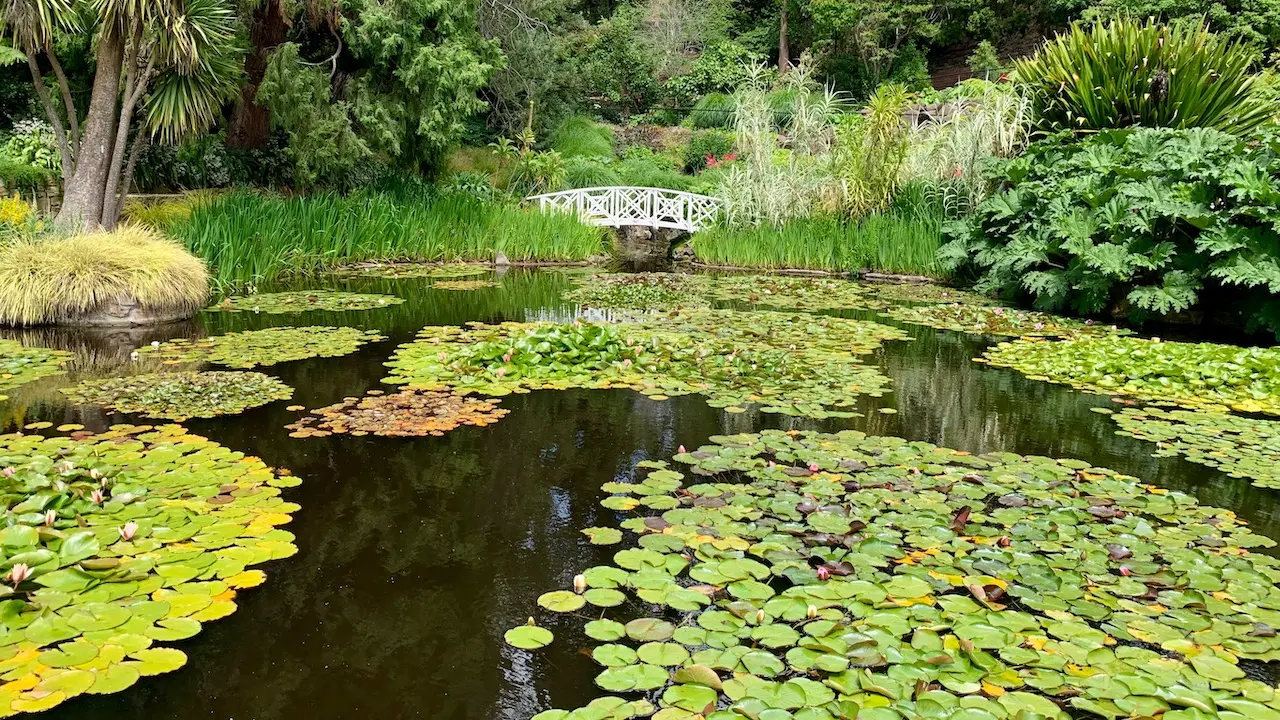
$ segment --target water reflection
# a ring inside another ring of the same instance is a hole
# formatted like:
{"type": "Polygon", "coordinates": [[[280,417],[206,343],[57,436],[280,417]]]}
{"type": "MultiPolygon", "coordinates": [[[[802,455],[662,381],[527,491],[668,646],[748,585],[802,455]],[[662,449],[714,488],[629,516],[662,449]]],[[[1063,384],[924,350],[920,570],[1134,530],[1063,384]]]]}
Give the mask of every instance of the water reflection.
{"type": "MultiPolygon", "coordinates": [[[[488,428],[465,427],[439,438],[391,439],[346,436],[290,440],[283,426],[297,417],[280,402],[231,418],[188,423],[193,431],[296,472],[305,482],[285,495],[303,505],[289,529],[297,534],[298,556],[266,566],[269,582],[240,596],[241,610],[179,645],[190,657],[188,668],[144,681],[116,696],[78,698],[45,715],[50,718],[254,718],[288,720],[371,717],[459,720],[524,719],[549,706],[576,707],[593,697],[594,664],[578,652],[585,644],[578,619],[547,620],[559,639],[543,652],[529,653],[504,646],[501,635],[533,612],[538,594],[570,585],[573,573],[608,560],[614,549],[591,546],[578,531],[586,526],[617,525],[618,515],[599,506],[603,482],[631,478],[638,460],[669,457],[679,445],[696,446],[712,435],[775,427],[830,430],[848,428],[919,439],[974,452],[997,450],[1080,458],[1196,494],[1206,503],[1237,509],[1267,535],[1280,536],[1276,495],[1176,458],[1152,459],[1149,444],[1115,435],[1112,421],[1088,408],[1109,404],[1108,398],[1086,395],[971,362],[984,343],[958,334],[912,328],[912,340],[889,344],[873,358],[894,381],[894,392],[860,403],[864,417],[823,422],[750,412],[727,414],[692,396],[657,402],[628,391],[539,392],[502,399],[511,414],[488,428]]],[[[498,288],[471,292],[433,291],[425,281],[342,280],[341,289],[398,294],[408,302],[374,311],[296,315],[212,314],[173,333],[194,334],[281,325],[345,324],[378,330],[392,338],[347,357],[291,363],[266,369],[297,389],[296,402],[314,408],[379,386],[387,356],[425,324],[572,318],[576,309],[558,299],[568,280],[560,274],[511,270],[498,288]]],[[[130,419],[94,408],[70,408],[52,385],[36,383],[0,406],[0,426],[7,429],[29,421],[78,422],[96,428],[130,419]]]]}

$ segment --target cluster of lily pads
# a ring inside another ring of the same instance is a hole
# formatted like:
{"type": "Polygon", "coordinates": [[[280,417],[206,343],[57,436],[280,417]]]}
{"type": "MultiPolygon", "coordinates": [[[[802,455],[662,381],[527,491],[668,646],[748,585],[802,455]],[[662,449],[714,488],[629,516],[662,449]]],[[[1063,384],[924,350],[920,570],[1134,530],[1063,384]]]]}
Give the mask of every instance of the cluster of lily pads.
{"type": "Polygon", "coordinates": [[[405,299],[389,295],[324,290],[266,293],[243,296],[232,296],[206,309],[210,311],[231,312],[248,312],[272,314],[283,314],[313,311],[342,311],[374,309],[403,303],[405,299]]]}
{"type": "Polygon", "coordinates": [[[633,317],[619,324],[471,323],[467,327],[431,326],[421,331],[417,340],[398,349],[389,363],[393,373],[386,381],[413,389],[501,395],[538,389],[597,388],[631,388],[660,401],[674,395],[701,394],[713,406],[740,413],[749,404],[763,405],[763,411],[814,417],[848,417],[859,395],[882,395],[890,381],[875,368],[861,363],[857,356],[873,352],[882,342],[906,337],[900,330],[877,323],[805,314],[698,309],[633,317]]]}
{"type": "Polygon", "coordinates": [[[0,339],[0,401],[6,398],[2,391],[12,388],[46,377],[62,373],[64,364],[74,357],[68,352],[37,347],[28,347],[14,340],[0,339]]]}
{"type": "Polygon", "coordinates": [[[972,334],[1023,337],[1058,337],[1065,338],[1106,334],[1128,334],[1114,326],[1097,324],[1090,320],[1084,322],[1044,313],[989,306],[958,303],[920,306],[900,306],[887,309],[884,314],[899,321],[972,334]]]}
{"type": "Polygon", "coordinates": [[[491,288],[499,286],[497,282],[485,280],[445,280],[436,282],[430,286],[434,289],[461,291],[467,291],[491,288]]]}
{"type": "Polygon", "coordinates": [[[337,357],[353,353],[365,344],[386,339],[375,331],[367,331],[345,326],[339,327],[308,326],[304,327],[277,327],[225,334],[196,340],[177,339],[138,348],[139,355],[154,355],[168,364],[178,364],[204,362],[245,369],[316,357],[337,357]]]}
{"type": "Polygon", "coordinates": [[[976,361],[1017,370],[1032,379],[1064,384],[1093,393],[1123,395],[1197,408],[1226,406],[1239,411],[1280,414],[1280,349],[1233,346],[1209,343],[1182,343],[1107,334],[1052,342],[1023,339],[997,344],[976,361]]]}
{"type": "Polygon", "coordinates": [[[1168,410],[1157,407],[1142,408],[1126,408],[1112,416],[1121,428],[1120,434],[1157,443],[1156,457],[1181,456],[1192,462],[1220,469],[1232,477],[1249,479],[1256,487],[1280,488],[1280,422],[1246,417],[1227,413],[1184,410],[1168,410]]]}
{"type": "Polygon", "coordinates": [[[371,264],[354,266],[338,270],[336,274],[353,276],[392,279],[425,278],[457,278],[484,275],[492,271],[488,266],[461,263],[451,264],[407,263],[394,263],[392,264],[371,264]]]}
{"type": "Polygon", "coordinates": [[[892,307],[899,303],[961,303],[973,305],[992,305],[992,300],[975,293],[929,284],[864,284],[833,277],[805,277],[766,275],[728,275],[648,273],[644,274],[597,274],[576,278],[578,287],[565,294],[565,299],[589,307],[648,310],[707,307],[715,303],[741,303],[765,307],[809,311],[852,309],[877,310],[892,307]]]}
{"type": "Polygon", "coordinates": [[[101,434],[80,432],[69,438],[14,434],[0,436],[0,480],[7,519],[0,533],[0,662],[6,682],[0,686],[0,717],[49,709],[76,695],[120,692],[143,677],[171,671],[185,664],[184,652],[164,645],[196,635],[204,624],[235,612],[237,591],[262,584],[266,575],[252,566],[295,554],[292,534],[280,528],[299,507],[280,498],[280,488],[297,485],[297,479],[170,424],[159,428],[116,426],[101,434]]]}
{"type": "Polygon", "coordinates": [[[417,391],[408,390],[386,395],[379,391],[370,391],[365,398],[346,398],[340,402],[311,412],[315,413],[287,426],[291,437],[324,437],[337,433],[348,433],[355,436],[369,435],[399,437],[439,436],[462,425],[484,427],[504,417],[510,411],[497,407],[498,400],[487,400],[445,392],[417,391]]]}
{"type": "Polygon", "coordinates": [[[193,417],[206,418],[239,413],[251,408],[292,397],[293,389],[273,377],[255,372],[210,372],[153,373],[111,378],[86,380],[73,387],[61,389],[75,403],[98,405],[121,412],[180,421],[193,417]]]}
{"type": "MultiPolygon", "coordinates": [[[[1156,718],[1167,720],[1274,720],[1280,716],[1280,693],[1266,678],[1280,658],[1280,561],[1249,549],[1274,546],[1226,511],[1081,461],[996,453],[977,456],[928,444],[847,431],[835,434],[769,431],[711,438],[714,444],[675,456],[690,467],[684,474],[659,462],[641,462],[651,472],[637,483],[608,482],[605,507],[631,515],[620,524],[638,543],[576,577],[573,589],[543,594],[538,604],[552,612],[579,613],[596,645],[589,654],[600,667],[595,684],[612,694],[576,711],[543,711],[534,720],[581,720],[650,714],[663,720],[786,718],[817,720],[1156,718]]],[[[531,621],[506,633],[509,644],[535,649],[553,641],[552,631],[531,621]]]]}

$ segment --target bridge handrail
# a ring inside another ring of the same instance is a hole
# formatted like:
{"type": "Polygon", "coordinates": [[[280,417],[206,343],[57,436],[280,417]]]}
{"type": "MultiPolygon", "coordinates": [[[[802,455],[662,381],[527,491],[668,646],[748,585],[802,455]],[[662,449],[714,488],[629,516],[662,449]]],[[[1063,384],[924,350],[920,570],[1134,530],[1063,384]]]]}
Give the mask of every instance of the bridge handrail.
{"type": "Polygon", "coordinates": [[[724,202],[718,198],[684,191],[640,186],[599,186],[546,193],[527,197],[527,201],[537,201],[541,210],[553,209],[573,212],[586,221],[601,226],[643,225],[684,230],[693,232],[712,223],[724,208],[724,202]]]}

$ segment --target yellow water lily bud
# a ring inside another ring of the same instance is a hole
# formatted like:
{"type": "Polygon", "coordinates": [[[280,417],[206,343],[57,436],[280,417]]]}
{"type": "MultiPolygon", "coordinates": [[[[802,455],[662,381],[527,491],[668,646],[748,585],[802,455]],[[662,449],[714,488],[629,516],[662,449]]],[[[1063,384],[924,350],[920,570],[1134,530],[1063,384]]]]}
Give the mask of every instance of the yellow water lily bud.
{"type": "Polygon", "coordinates": [[[586,576],[582,574],[574,575],[573,582],[573,588],[576,593],[581,594],[586,590],[587,586],[586,576]]]}
{"type": "Polygon", "coordinates": [[[818,609],[813,605],[808,605],[806,615],[807,619],[815,619],[818,614],[818,609]]]}

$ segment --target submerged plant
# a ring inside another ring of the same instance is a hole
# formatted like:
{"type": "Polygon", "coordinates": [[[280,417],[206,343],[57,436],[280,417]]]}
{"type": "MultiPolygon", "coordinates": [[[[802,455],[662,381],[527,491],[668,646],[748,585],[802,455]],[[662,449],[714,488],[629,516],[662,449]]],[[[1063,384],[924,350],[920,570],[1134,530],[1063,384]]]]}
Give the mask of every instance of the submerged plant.
{"type": "Polygon", "coordinates": [[[154,345],[140,347],[137,351],[139,355],[156,356],[168,364],[205,362],[236,368],[245,369],[316,357],[337,357],[353,353],[367,343],[387,339],[374,331],[366,331],[351,327],[309,327],[277,327],[232,333],[195,340],[176,339],[154,345]]]}
{"type": "Polygon", "coordinates": [[[185,653],[167,645],[197,635],[204,624],[235,612],[237,592],[262,584],[266,574],[252,566],[295,554],[294,535],[278,527],[289,522],[298,505],[281,500],[280,488],[298,485],[297,479],[171,424],[157,428],[121,425],[99,434],[78,431],[74,438],[16,434],[0,435],[0,463],[7,522],[0,534],[5,553],[0,660],[8,670],[0,695],[0,716],[45,710],[78,695],[119,693],[146,676],[173,671],[186,663],[185,653]]]}
{"type": "Polygon", "coordinates": [[[1248,348],[1209,343],[1183,343],[1119,336],[1109,333],[1101,336],[1077,338],[1055,342],[1026,339],[1000,343],[975,360],[996,366],[1013,368],[1033,379],[1065,384],[1094,393],[1122,395],[1192,407],[1228,406],[1236,410],[1280,415],[1280,348],[1248,348]]]}
{"type": "Polygon", "coordinates": [[[384,381],[417,389],[498,395],[542,389],[595,388],[630,388],[662,401],[673,395],[699,394],[707,397],[708,404],[741,413],[747,405],[759,405],[766,412],[813,417],[848,417],[860,395],[882,395],[889,382],[876,368],[860,363],[857,356],[874,351],[884,341],[907,337],[896,329],[875,323],[821,316],[766,312],[741,313],[727,310],[688,310],[657,316],[637,316],[624,323],[611,325],[530,323],[473,324],[466,328],[435,326],[424,328],[416,341],[398,349],[389,363],[393,374],[384,381]]]}
{"type": "Polygon", "coordinates": [[[388,295],[368,294],[322,290],[256,294],[244,296],[232,296],[206,309],[210,311],[235,312],[246,311],[255,313],[282,314],[304,312],[316,310],[333,311],[365,310],[379,308],[403,303],[405,299],[388,295]]]}
{"type": "Polygon", "coordinates": [[[365,398],[346,398],[341,402],[312,411],[314,416],[305,417],[287,427],[291,437],[322,437],[337,433],[348,433],[355,436],[371,435],[393,437],[439,436],[462,425],[484,427],[504,417],[510,411],[497,407],[498,400],[486,400],[445,392],[419,392],[408,390],[390,394],[372,391],[365,398]]]}
{"type": "MultiPolygon", "coordinates": [[[[1273,662],[1279,651],[1280,594],[1274,584],[1280,561],[1249,549],[1272,547],[1273,541],[1250,532],[1234,514],[1082,461],[997,453],[979,456],[897,438],[771,430],[763,433],[712,437],[713,444],[675,457],[691,466],[689,476],[650,460],[642,482],[608,482],[605,507],[628,515],[621,527],[639,537],[638,546],[616,552],[612,564],[586,569],[576,590],[547,593],[538,603],[552,612],[573,612],[590,603],[584,632],[596,642],[590,656],[602,667],[595,684],[608,693],[643,693],[661,708],[654,717],[732,720],[743,717],[975,720],[1067,719],[1072,717],[1271,718],[1280,710],[1280,694],[1245,668],[1273,662]]],[[[614,707],[625,716],[655,708],[609,696],[576,713],[548,710],[534,720],[603,717],[614,707]]]]}
{"type": "Polygon", "coordinates": [[[7,399],[2,391],[12,388],[49,376],[61,374],[63,366],[74,357],[72,353],[44,348],[24,346],[15,340],[0,339],[0,400],[7,399]]]}
{"type": "Polygon", "coordinates": [[[1250,418],[1226,413],[1182,410],[1167,410],[1156,407],[1126,408],[1112,416],[1121,429],[1116,433],[1156,443],[1156,457],[1184,456],[1188,461],[1216,468],[1232,477],[1248,479],[1256,487],[1280,489],[1280,422],[1250,418]]]}
{"type": "Polygon", "coordinates": [[[179,373],[158,373],[85,381],[73,387],[61,389],[74,403],[100,405],[116,411],[181,421],[191,417],[205,418],[239,413],[251,408],[292,397],[294,390],[273,377],[254,372],[183,372],[179,373]]]}

